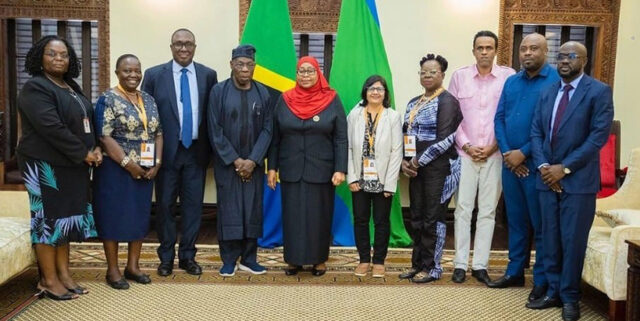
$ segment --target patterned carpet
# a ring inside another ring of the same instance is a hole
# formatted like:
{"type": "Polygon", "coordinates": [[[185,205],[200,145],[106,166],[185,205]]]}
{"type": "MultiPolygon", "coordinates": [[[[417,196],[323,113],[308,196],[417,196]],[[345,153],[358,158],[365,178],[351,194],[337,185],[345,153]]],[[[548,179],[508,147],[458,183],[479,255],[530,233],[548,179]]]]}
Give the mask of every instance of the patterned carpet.
{"type": "MultiPolygon", "coordinates": [[[[366,319],[411,320],[560,320],[560,309],[534,311],[524,308],[526,297],[532,285],[529,273],[526,287],[500,290],[489,289],[469,276],[464,284],[456,284],[451,281],[453,251],[446,251],[443,260],[445,274],[441,280],[427,285],[417,285],[397,278],[398,272],[410,265],[410,249],[390,249],[386,264],[388,272],[386,278],[356,277],[351,273],[357,262],[357,252],[352,248],[332,248],[327,274],[321,277],[314,277],[305,271],[294,277],[288,277],[281,271],[284,266],[281,249],[260,249],[259,261],[270,269],[268,274],[256,276],[241,271],[233,277],[220,277],[217,271],[221,264],[217,246],[200,246],[196,259],[206,271],[200,276],[192,276],[176,268],[173,275],[165,278],[154,274],[158,263],[154,244],[144,244],[141,265],[152,277],[153,283],[149,285],[133,284],[129,291],[115,291],[104,283],[105,271],[104,253],[99,243],[72,244],[71,262],[74,279],[91,290],[90,294],[70,302],[57,302],[50,300],[37,300],[32,298],[37,277],[35,268],[30,269],[0,288],[0,319],[25,320],[86,320],[88,316],[96,320],[289,320],[299,319],[322,320],[362,320],[366,319]]],[[[605,296],[590,288],[585,288],[585,297],[582,304],[583,320],[605,320],[607,302],[605,296]]],[[[492,252],[490,274],[495,278],[503,273],[507,261],[506,252],[492,252]]],[[[120,256],[122,266],[126,257],[125,246],[120,256]]]]}

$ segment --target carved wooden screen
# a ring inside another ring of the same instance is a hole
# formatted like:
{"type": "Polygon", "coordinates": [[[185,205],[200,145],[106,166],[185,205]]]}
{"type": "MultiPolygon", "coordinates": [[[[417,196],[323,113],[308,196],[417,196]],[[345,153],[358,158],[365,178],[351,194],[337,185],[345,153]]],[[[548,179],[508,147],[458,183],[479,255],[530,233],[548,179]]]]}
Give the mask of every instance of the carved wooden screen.
{"type": "Polygon", "coordinates": [[[592,65],[590,71],[592,76],[613,86],[615,66],[620,0],[501,0],[499,30],[499,47],[503,49],[498,52],[498,64],[511,66],[513,62],[514,30],[518,25],[553,25],[594,27],[597,31],[594,35],[595,45],[593,49],[592,65]]]}

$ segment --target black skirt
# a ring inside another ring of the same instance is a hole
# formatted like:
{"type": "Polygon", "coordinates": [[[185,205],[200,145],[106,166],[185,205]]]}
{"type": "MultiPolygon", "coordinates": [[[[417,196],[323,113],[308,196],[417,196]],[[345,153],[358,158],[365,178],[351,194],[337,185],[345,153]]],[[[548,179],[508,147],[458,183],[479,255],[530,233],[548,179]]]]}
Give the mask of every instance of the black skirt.
{"type": "Polygon", "coordinates": [[[327,261],[331,239],[331,230],[335,198],[335,187],[330,183],[317,184],[300,181],[298,182],[281,182],[282,193],[284,256],[285,262],[295,265],[302,265],[319,264],[327,261]]]}

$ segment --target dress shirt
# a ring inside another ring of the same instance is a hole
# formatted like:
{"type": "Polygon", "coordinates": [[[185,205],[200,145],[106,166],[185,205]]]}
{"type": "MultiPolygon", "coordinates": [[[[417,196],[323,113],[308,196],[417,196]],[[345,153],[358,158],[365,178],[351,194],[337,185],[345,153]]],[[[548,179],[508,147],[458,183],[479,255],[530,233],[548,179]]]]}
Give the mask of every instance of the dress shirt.
{"type": "Polygon", "coordinates": [[[531,126],[536,105],[542,90],[560,80],[556,70],[549,65],[545,64],[538,75],[530,78],[524,69],[512,76],[508,78],[504,85],[496,113],[495,122],[495,132],[500,151],[504,153],[511,150],[518,149],[527,157],[531,156],[530,136],[531,126]]]}
{"type": "MultiPolygon", "coordinates": [[[[460,156],[471,157],[461,149],[467,143],[477,146],[490,146],[496,143],[494,127],[494,119],[503,85],[507,78],[516,73],[512,68],[494,65],[488,75],[482,75],[478,72],[477,65],[473,64],[459,69],[453,73],[449,86],[448,91],[458,99],[462,113],[464,117],[456,133],[456,148],[460,156]]],[[[501,153],[497,150],[490,157],[497,158],[501,157],[501,153]]]]}
{"type": "MultiPolygon", "coordinates": [[[[182,130],[183,118],[183,105],[180,99],[181,95],[181,77],[183,68],[187,68],[187,75],[189,82],[191,100],[192,116],[193,123],[192,138],[194,140],[198,139],[199,110],[198,91],[197,81],[194,63],[192,62],[186,67],[180,66],[174,59],[172,68],[173,74],[174,82],[179,118],[179,122],[182,130]]],[[[181,129],[180,132],[180,136],[182,132],[181,129]]]]}
{"type": "Polygon", "coordinates": [[[585,73],[581,73],[578,77],[569,83],[568,84],[562,81],[555,101],[550,124],[549,138],[552,139],[553,133],[553,125],[555,121],[558,106],[562,96],[564,93],[564,87],[571,84],[572,88],[569,92],[569,101],[570,101],[580,81],[583,77],[585,73]]]}

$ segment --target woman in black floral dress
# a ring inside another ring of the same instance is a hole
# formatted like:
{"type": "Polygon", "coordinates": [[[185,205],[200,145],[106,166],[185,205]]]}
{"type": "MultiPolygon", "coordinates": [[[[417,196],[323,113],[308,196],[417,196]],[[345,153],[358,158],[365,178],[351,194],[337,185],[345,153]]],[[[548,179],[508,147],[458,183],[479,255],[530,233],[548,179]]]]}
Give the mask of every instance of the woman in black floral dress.
{"type": "Polygon", "coordinates": [[[83,94],[79,86],[73,79],[79,75],[80,67],[75,51],[65,40],[56,36],[46,36],[35,44],[26,55],[25,70],[34,77],[26,83],[20,92],[17,104],[21,118],[22,134],[17,150],[18,161],[30,199],[31,221],[31,239],[36,251],[40,273],[38,288],[42,295],[58,300],[72,299],[89,292],[75,283],[69,274],[69,242],[77,242],[96,235],[90,199],[90,165],[99,165],[102,161],[100,148],[96,146],[92,122],[93,112],[91,104],[83,94]]]}

